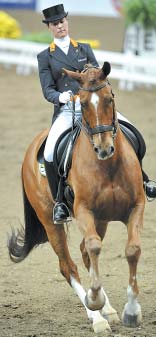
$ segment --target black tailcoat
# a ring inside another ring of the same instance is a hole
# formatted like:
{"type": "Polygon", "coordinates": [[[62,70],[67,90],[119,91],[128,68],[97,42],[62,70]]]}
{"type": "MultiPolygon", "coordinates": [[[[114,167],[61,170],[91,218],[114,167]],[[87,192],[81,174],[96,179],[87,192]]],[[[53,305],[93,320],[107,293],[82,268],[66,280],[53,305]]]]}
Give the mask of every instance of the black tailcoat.
{"type": "Polygon", "coordinates": [[[81,72],[83,69],[85,64],[90,63],[95,66],[99,66],[96,60],[92,50],[89,44],[81,43],[71,40],[67,56],[59,47],[57,47],[53,42],[50,47],[39,53],[37,57],[38,61],[39,74],[42,90],[45,98],[50,102],[54,104],[54,114],[53,121],[59,113],[60,108],[61,104],[59,101],[59,97],[60,93],[70,90],[75,94],[78,94],[79,88],[79,84],[76,80],[71,78],[62,72],[62,67],[72,71],[77,71],[81,72]]]}

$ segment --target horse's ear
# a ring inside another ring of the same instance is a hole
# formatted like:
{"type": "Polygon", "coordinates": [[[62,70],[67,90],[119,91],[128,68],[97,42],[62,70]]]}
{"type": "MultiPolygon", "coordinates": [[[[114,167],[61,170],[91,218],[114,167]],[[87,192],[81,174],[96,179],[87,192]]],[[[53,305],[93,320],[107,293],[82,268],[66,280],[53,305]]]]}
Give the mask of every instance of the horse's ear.
{"type": "Polygon", "coordinates": [[[82,82],[83,80],[83,74],[79,73],[80,72],[75,72],[68,70],[64,68],[62,68],[62,72],[68,75],[68,76],[73,78],[77,80],[78,82],[82,82]]]}
{"type": "Polygon", "coordinates": [[[104,62],[102,69],[104,75],[106,78],[109,74],[111,70],[111,66],[109,62],[104,62]]]}

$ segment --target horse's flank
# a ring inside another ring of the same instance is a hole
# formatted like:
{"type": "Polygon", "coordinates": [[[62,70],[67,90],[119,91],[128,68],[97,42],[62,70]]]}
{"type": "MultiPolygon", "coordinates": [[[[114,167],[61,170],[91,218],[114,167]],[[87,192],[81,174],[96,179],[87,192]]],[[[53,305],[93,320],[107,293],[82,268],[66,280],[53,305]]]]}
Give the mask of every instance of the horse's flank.
{"type": "Polygon", "coordinates": [[[22,168],[22,177],[24,176],[23,182],[25,191],[28,196],[29,194],[29,201],[37,214],[38,216],[38,210],[40,214],[40,205],[41,207],[41,216],[42,218],[43,196],[44,194],[44,204],[46,209],[46,213],[51,219],[51,214],[53,201],[52,198],[47,180],[44,176],[41,175],[39,171],[39,167],[37,159],[37,155],[40,148],[40,147],[46,138],[48,134],[49,130],[45,129],[38,134],[30,145],[25,155],[22,168]],[[36,181],[38,181],[39,186],[38,193],[33,193],[36,189],[36,181]],[[29,173],[31,169],[32,174],[30,175],[29,173]],[[30,191],[30,184],[31,186],[31,194],[30,191]]]}

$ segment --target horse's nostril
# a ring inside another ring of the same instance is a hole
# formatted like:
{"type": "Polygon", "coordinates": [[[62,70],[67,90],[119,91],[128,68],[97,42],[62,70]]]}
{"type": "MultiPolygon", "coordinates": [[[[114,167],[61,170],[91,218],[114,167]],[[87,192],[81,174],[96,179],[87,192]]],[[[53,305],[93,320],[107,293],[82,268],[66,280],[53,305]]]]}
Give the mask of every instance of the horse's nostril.
{"type": "Polygon", "coordinates": [[[98,152],[98,147],[94,146],[94,149],[97,154],[98,152]]]}
{"type": "Polygon", "coordinates": [[[110,149],[110,154],[114,153],[114,146],[111,146],[110,149]]]}
{"type": "Polygon", "coordinates": [[[102,149],[101,146],[94,146],[94,151],[99,155],[101,159],[104,159],[106,157],[112,156],[114,152],[114,146],[112,146],[114,145],[110,146],[106,149],[102,149]]]}

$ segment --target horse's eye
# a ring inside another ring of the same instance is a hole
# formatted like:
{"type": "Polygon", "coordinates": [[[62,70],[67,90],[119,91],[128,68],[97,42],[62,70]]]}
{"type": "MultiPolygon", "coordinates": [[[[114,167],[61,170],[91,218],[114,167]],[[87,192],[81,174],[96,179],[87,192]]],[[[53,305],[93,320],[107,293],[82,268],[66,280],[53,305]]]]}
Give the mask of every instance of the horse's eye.
{"type": "Polygon", "coordinates": [[[109,101],[109,105],[111,103],[113,103],[113,98],[111,96],[108,101],[109,101]]]}
{"type": "Polygon", "coordinates": [[[112,97],[108,97],[104,99],[104,103],[105,105],[109,105],[109,104],[113,103],[113,98],[112,97]]]}
{"type": "Polygon", "coordinates": [[[87,102],[81,102],[81,105],[82,109],[88,108],[87,107],[87,102]]]}

